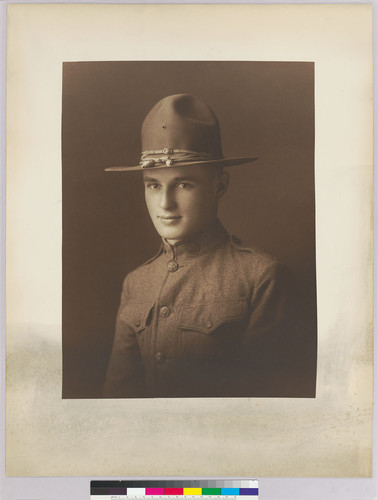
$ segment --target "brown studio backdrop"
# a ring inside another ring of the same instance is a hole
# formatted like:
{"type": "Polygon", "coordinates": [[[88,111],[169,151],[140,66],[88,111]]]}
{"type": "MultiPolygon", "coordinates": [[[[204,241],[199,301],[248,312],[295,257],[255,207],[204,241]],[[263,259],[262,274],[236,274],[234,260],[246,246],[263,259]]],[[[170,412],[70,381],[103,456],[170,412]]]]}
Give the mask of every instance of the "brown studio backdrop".
{"type": "Polygon", "coordinates": [[[63,64],[62,141],[63,221],[63,398],[86,398],[99,397],[113,338],[115,317],[123,279],[128,272],[152,256],[159,248],[159,239],[151,223],[145,206],[140,172],[103,172],[109,166],[138,164],[140,155],[140,127],[148,111],[161,98],[174,93],[189,93],[197,95],[210,105],[219,118],[224,156],[259,156],[259,160],[251,164],[229,168],[231,181],[229,190],[221,204],[220,217],[229,232],[241,238],[246,246],[257,246],[286,262],[295,274],[307,305],[309,321],[313,321],[316,311],[314,159],[314,64],[309,62],[79,62],[63,64]]]}

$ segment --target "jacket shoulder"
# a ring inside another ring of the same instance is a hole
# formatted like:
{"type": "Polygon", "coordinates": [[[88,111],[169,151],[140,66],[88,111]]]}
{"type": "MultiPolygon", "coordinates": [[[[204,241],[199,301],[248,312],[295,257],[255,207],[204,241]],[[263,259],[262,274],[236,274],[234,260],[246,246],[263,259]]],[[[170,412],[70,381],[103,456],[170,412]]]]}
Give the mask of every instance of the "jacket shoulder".
{"type": "Polygon", "coordinates": [[[271,255],[267,252],[256,247],[249,247],[244,245],[241,239],[233,235],[229,237],[231,246],[236,253],[240,255],[249,260],[252,260],[258,262],[263,266],[265,265],[269,267],[278,263],[278,260],[271,255]]]}
{"type": "Polygon", "coordinates": [[[156,261],[163,251],[163,247],[161,246],[154,256],[149,259],[132,270],[128,273],[124,279],[123,286],[123,290],[127,289],[128,285],[135,279],[139,279],[144,273],[149,272],[149,267],[152,263],[156,261]]]}
{"type": "Polygon", "coordinates": [[[135,270],[142,268],[149,265],[150,264],[156,260],[163,252],[163,246],[161,245],[158,251],[149,259],[136,268],[135,270]]]}
{"type": "Polygon", "coordinates": [[[274,257],[265,251],[252,247],[244,247],[240,239],[232,236],[230,241],[234,256],[234,259],[238,262],[239,268],[243,270],[243,274],[251,279],[256,283],[264,285],[268,283],[285,283],[285,285],[296,288],[296,279],[291,269],[283,262],[274,257]]]}
{"type": "Polygon", "coordinates": [[[163,252],[163,246],[160,246],[159,250],[150,258],[149,259],[138,266],[132,271],[128,274],[138,273],[137,272],[141,271],[148,266],[154,262],[163,252]]]}

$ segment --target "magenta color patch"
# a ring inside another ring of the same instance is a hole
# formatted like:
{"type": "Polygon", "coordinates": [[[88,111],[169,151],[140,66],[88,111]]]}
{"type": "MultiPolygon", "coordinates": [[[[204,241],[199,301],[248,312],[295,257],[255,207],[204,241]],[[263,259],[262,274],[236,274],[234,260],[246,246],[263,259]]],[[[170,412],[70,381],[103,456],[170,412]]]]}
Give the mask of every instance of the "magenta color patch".
{"type": "Polygon", "coordinates": [[[164,495],[164,488],[146,488],[145,493],[147,495],[164,495]]]}

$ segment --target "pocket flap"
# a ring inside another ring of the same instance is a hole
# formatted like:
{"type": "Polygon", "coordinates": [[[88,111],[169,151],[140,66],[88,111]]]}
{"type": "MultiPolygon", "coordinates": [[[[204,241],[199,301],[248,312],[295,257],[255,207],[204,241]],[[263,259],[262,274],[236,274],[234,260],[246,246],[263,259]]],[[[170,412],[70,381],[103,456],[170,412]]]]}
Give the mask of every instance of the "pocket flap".
{"type": "Polygon", "coordinates": [[[187,307],[183,307],[181,312],[179,324],[180,328],[190,330],[195,330],[204,333],[211,333],[222,324],[232,322],[242,318],[246,312],[247,301],[243,299],[237,300],[225,300],[187,307]]]}
{"type": "Polygon", "coordinates": [[[120,319],[131,327],[138,332],[142,330],[149,324],[150,320],[150,314],[152,310],[151,304],[139,303],[134,303],[130,304],[127,304],[122,310],[120,314],[120,319]]]}

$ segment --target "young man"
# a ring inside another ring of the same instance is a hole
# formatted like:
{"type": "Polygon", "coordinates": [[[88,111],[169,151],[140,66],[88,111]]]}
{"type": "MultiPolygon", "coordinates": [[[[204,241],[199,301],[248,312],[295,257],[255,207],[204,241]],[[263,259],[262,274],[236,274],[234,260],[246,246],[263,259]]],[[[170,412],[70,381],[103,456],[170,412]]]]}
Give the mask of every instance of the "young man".
{"type": "Polygon", "coordinates": [[[229,175],[222,167],[251,162],[257,158],[223,158],[218,121],[210,108],[194,95],[180,94],[167,97],[158,102],[146,117],[142,127],[142,155],[140,165],[135,167],[113,167],[107,170],[142,170],[146,202],[151,219],[162,240],[162,245],[157,255],[128,275],[125,279],[116,324],[116,331],[104,389],[104,397],[173,397],[290,396],[298,393],[302,353],[302,328],[298,321],[297,312],[300,308],[291,273],[268,254],[241,247],[237,239],[229,236],[217,217],[218,203],[227,190],[229,175]]]}

